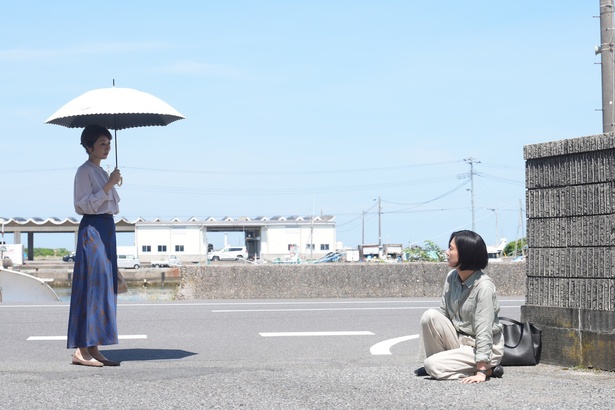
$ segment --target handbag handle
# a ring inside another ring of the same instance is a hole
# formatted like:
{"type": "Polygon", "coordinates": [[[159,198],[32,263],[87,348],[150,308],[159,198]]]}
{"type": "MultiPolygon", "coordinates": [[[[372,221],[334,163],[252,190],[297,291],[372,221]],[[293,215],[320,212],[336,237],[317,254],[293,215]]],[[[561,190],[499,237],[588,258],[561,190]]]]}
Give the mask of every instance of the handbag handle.
{"type": "Polygon", "coordinates": [[[500,320],[502,320],[510,322],[516,324],[520,326],[524,326],[522,325],[524,324],[516,320],[507,317],[503,317],[501,316],[497,318],[500,320]]]}

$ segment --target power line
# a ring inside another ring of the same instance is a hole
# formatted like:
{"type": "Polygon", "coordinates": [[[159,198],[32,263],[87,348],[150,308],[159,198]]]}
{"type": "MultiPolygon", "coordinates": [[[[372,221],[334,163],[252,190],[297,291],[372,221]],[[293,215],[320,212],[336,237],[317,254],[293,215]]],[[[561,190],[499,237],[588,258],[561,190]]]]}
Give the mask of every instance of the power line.
{"type": "MultiPolygon", "coordinates": [[[[414,205],[410,208],[406,209],[411,209],[430,203],[449,195],[454,192],[458,190],[469,183],[469,180],[466,180],[466,181],[441,195],[435,198],[420,203],[410,204],[398,204],[391,202],[387,202],[387,203],[399,205],[414,205]]],[[[397,212],[401,212],[405,210],[401,210],[397,212]]]]}
{"type": "Polygon", "coordinates": [[[61,171],[70,171],[74,172],[76,169],[76,167],[72,167],[70,168],[62,168],[40,169],[34,169],[12,170],[0,170],[0,174],[10,174],[31,173],[45,173],[61,171]]]}
{"type": "Polygon", "coordinates": [[[324,174],[337,174],[360,173],[380,171],[386,171],[406,169],[423,167],[438,166],[460,162],[458,161],[448,161],[444,162],[421,164],[416,164],[391,167],[366,168],[334,170],[288,171],[222,171],[200,170],[187,170],[171,169],[147,168],[124,166],[121,168],[151,172],[180,173],[200,174],[219,175],[236,175],[240,176],[259,175],[298,175],[305,174],[309,175],[324,174]]]}
{"type": "Polygon", "coordinates": [[[505,183],[516,185],[525,185],[525,182],[513,180],[505,178],[499,177],[477,172],[475,175],[483,178],[505,183]]]}
{"type": "Polygon", "coordinates": [[[134,185],[126,183],[122,186],[122,190],[154,192],[172,194],[198,194],[221,195],[293,195],[313,193],[330,193],[364,191],[371,191],[379,189],[406,187],[415,185],[432,184],[450,181],[457,179],[456,177],[448,176],[436,177],[414,180],[406,180],[380,183],[347,185],[304,187],[289,186],[272,188],[242,188],[237,186],[233,186],[228,188],[216,188],[208,187],[204,188],[196,187],[163,186],[141,185],[134,185]]]}

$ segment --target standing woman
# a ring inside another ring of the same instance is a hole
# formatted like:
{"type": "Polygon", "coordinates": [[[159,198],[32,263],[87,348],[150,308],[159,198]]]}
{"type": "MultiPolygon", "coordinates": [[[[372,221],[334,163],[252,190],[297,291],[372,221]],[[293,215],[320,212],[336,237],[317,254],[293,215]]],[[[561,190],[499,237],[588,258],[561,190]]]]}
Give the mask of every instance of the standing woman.
{"type": "Polygon", "coordinates": [[[503,369],[499,364],[502,358],[504,349],[504,339],[498,317],[499,305],[495,286],[491,279],[482,271],[487,266],[488,258],[486,246],[482,238],[473,231],[464,230],[455,232],[451,235],[446,253],[449,267],[453,269],[448,274],[444,286],[440,308],[428,310],[422,315],[420,333],[420,359],[426,358],[422,367],[414,371],[417,376],[430,376],[438,380],[451,379],[461,379],[461,383],[478,383],[486,381],[491,377],[502,377],[503,369]]]}
{"type": "Polygon", "coordinates": [[[88,160],[77,169],[74,182],[74,204],[77,214],[83,215],[79,228],[72,284],[67,348],[77,348],[72,358],[72,364],[97,367],[108,366],[120,366],[119,362],[110,361],[99,352],[98,346],[118,344],[118,336],[116,320],[117,294],[117,258],[115,224],[113,215],[119,212],[118,204],[120,200],[115,188],[121,179],[120,171],[116,168],[110,175],[100,167],[101,161],[107,158],[111,148],[111,134],[106,128],[96,125],[89,125],[82,132],[81,143],[88,155],[88,160]]]}

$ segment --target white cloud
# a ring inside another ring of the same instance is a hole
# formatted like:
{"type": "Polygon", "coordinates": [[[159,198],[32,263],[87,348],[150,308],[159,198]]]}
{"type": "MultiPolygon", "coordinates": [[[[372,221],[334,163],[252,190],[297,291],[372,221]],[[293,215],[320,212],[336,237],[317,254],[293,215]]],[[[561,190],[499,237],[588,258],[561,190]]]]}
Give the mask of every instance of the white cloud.
{"type": "Polygon", "coordinates": [[[13,62],[22,61],[45,60],[93,54],[121,54],[162,49],[170,47],[168,43],[99,43],[97,44],[89,44],[70,46],[60,48],[36,49],[20,48],[16,49],[0,50],[0,61],[13,62]]]}

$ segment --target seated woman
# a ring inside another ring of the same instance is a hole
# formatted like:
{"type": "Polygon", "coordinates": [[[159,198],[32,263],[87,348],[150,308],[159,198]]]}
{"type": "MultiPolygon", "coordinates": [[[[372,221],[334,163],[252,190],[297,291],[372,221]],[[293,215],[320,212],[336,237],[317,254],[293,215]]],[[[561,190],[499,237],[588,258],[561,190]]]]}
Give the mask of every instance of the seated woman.
{"type": "Polygon", "coordinates": [[[466,230],[455,232],[451,235],[446,253],[449,267],[453,269],[448,273],[444,286],[440,309],[428,309],[422,316],[420,326],[420,347],[419,360],[424,359],[424,366],[414,371],[417,376],[430,376],[438,380],[451,379],[460,379],[464,383],[478,383],[486,381],[491,377],[502,377],[503,369],[499,364],[502,358],[504,349],[504,340],[501,326],[498,319],[499,305],[495,286],[491,279],[482,271],[487,266],[488,258],[486,246],[482,238],[474,232],[466,230]]]}

